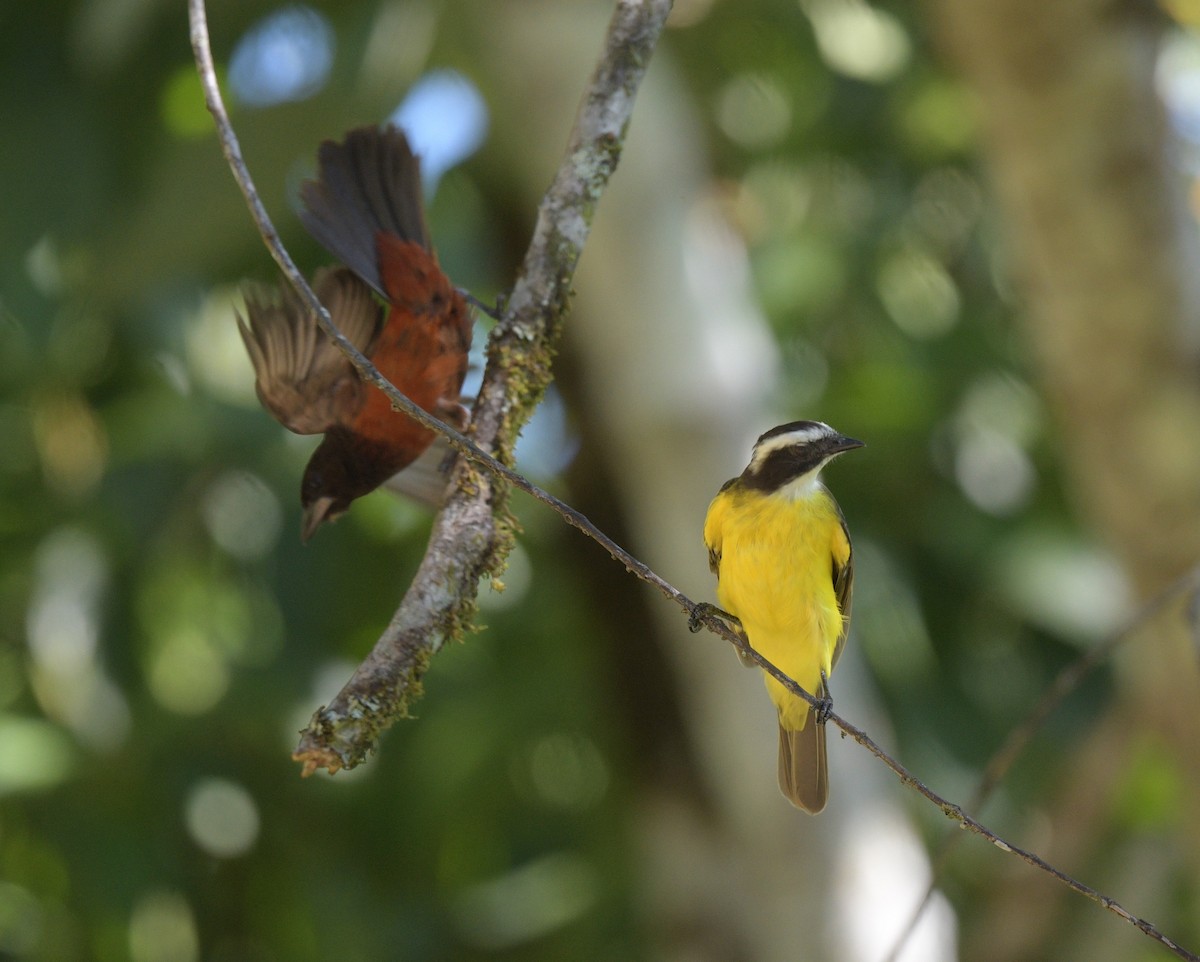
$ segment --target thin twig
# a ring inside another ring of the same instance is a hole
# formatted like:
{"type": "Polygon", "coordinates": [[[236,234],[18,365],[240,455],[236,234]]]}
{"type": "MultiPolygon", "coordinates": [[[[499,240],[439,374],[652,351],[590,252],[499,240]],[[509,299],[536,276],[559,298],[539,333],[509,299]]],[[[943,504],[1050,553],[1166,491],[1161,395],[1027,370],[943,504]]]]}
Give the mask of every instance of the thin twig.
{"type": "MultiPolygon", "coordinates": [[[[1001,746],[990,758],[965,809],[978,815],[1032,739],[1058,708],[1096,668],[1108,661],[1119,647],[1138,634],[1140,630],[1188,591],[1195,592],[1200,584],[1200,568],[1192,568],[1140,607],[1123,625],[1062,669],[1019,725],[1012,729],[1001,746]]],[[[895,962],[915,930],[929,902],[952,852],[962,835],[945,836],[932,861],[931,877],[922,897],[883,962],[895,962]]]]}
{"type": "MultiPolygon", "coordinates": [[[[636,87],[670,5],[666,0],[650,3],[621,0],[609,30],[608,55],[598,69],[576,125],[567,159],[540,210],[538,231],[518,284],[489,346],[490,361],[475,413],[486,412],[493,419],[488,439],[504,448],[516,437],[511,428],[512,402],[507,393],[511,340],[535,343],[552,337],[588,227],[586,207],[594,203],[614,166],[636,87]],[[537,302],[539,280],[549,285],[559,300],[537,302]],[[538,258],[547,258],[559,269],[548,278],[538,269],[538,258]],[[608,162],[586,151],[589,143],[608,147],[608,162]],[[554,240],[571,244],[564,257],[561,247],[549,252],[554,240]],[[614,59],[614,49],[623,48],[624,56],[614,59]]],[[[603,533],[581,513],[535,485],[462,434],[428,414],[398,391],[341,335],[283,247],[253,185],[219,93],[209,45],[204,0],[188,0],[192,43],[208,106],[215,119],[225,155],[268,248],[287,277],[314,312],[319,324],[356,366],[365,380],[384,391],[396,408],[441,434],[468,460],[553,508],[564,520],[600,544],[616,561],[679,605],[688,616],[735,646],[794,694],[817,708],[820,701],[746,644],[745,639],[714,614],[708,612],[603,533]]],[[[939,808],[948,818],[1111,911],[1184,960],[1200,960],[1114,900],[1070,877],[1035,854],[1011,844],[923,784],[860,729],[830,710],[826,718],[892,770],[901,780],[939,808]]],[[[352,719],[353,711],[380,713],[388,725],[394,706],[383,708],[360,696],[347,709],[341,732],[324,729],[326,737],[349,736],[349,757],[330,745],[310,745],[306,765],[335,768],[356,762],[355,753],[373,745],[380,729],[380,719],[352,719]]],[[[437,520],[426,562],[439,554],[438,525],[450,516],[445,528],[462,530],[453,517],[455,505],[484,506],[490,516],[494,506],[480,476],[474,492],[461,482],[468,480],[459,469],[460,484],[437,520]]],[[[449,602],[409,590],[389,628],[407,628],[406,613],[415,608],[462,603],[461,595],[449,602]]],[[[376,656],[388,638],[387,632],[359,671],[371,678],[392,668],[376,656]]],[[[476,578],[494,545],[488,544],[474,558],[476,578]]],[[[413,585],[417,589],[426,567],[424,563],[413,585]]],[[[420,674],[399,680],[413,686],[420,674]]]]}
{"type": "Polygon", "coordinates": [[[465,439],[446,425],[434,418],[388,383],[361,352],[342,334],[286,250],[260,197],[241,152],[240,143],[229,119],[219,87],[211,51],[204,0],[188,0],[190,39],[208,110],[213,116],[222,150],[267,249],[285,276],[317,320],[318,324],[355,366],[362,378],[387,393],[393,405],[426,426],[444,433],[452,444],[465,439]]]}
{"type": "MultiPolygon", "coordinates": [[[[1085,885],[1063,872],[1032,852],[1009,843],[956,805],[931,790],[898,762],[885,752],[863,731],[830,711],[828,719],[887,766],[906,784],[938,807],[945,816],[1004,851],[1017,857],[1121,918],[1183,959],[1200,962],[1200,958],[1168,938],[1151,923],[1132,914],[1116,900],[1085,885]]],[[[705,612],[697,618],[712,630],[744,650],[762,668],[794,694],[798,695],[815,707],[818,701],[754,650],[745,646],[719,617],[705,612]]]]}

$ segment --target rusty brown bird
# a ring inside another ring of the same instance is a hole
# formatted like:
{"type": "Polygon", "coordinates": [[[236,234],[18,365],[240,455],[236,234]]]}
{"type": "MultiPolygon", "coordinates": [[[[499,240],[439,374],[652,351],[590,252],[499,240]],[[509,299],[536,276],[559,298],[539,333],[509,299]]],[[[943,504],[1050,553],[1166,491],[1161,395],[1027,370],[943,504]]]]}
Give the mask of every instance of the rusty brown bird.
{"type": "MultiPolygon", "coordinates": [[[[401,130],[390,126],[355,128],[340,142],[325,141],[318,150],[318,177],[301,185],[302,220],[309,233],[346,266],[317,270],[313,289],[342,333],[405,395],[432,415],[461,425],[466,415],[459,402],[471,339],[471,320],[465,299],[440,269],[425,223],[418,162],[401,130]]],[[[256,373],[256,389],[261,402],[282,425],[299,434],[325,434],[305,469],[301,485],[302,536],[306,541],[321,524],[343,515],[353,500],[371,491],[424,454],[436,435],[393,407],[383,392],[361,381],[352,365],[322,331],[299,297],[286,284],[278,297],[252,291],[246,298],[247,320],[237,320],[256,373]]]]}

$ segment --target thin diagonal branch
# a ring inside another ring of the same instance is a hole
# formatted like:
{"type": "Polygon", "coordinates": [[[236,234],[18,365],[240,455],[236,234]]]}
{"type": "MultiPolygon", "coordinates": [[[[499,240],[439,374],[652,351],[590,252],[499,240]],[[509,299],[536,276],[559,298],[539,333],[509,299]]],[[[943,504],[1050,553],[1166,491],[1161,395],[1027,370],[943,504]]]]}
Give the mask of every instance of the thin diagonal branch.
{"type": "MultiPolygon", "coordinates": [[[[323,766],[332,769],[357,764],[416,691],[429,656],[457,629],[472,602],[479,576],[499,566],[508,548],[507,534],[494,518],[503,511],[505,489],[492,479],[513,485],[553,508],[569,523],[596,541],[631,573],[660,590],[694,620],[736,646],[794,694],[816,708],[818,700],[750,647],[743,637],[627,552],[576,510],[528,481],[507,465],[516,433],[549,383],[549,364],[573,272],[589,229],[591,209],[615,167],[634,94],[670,6],[668,0],[620,0],[611,24],[605,53],[580,112],[565,162],[540,209],[537,230],[513,294],[489,343],[489,362],[472,426],[475,442],[429,415],[398,391],[342,336],[283,248],[252,183],[219,93],[211,55],[203,0],[188,0],[192,42],[208,105],[216,122],[223,149],[268,248],[327,333],[369,382],[385,392],[396,408],[442,434],[465,457],[456,470],[457,487],[436,520],[426,558],[387,631],[331,707],[319,711],[296,754],[308,771],[323,766]],[[454,539],[473,532],[482,537],[462,556],[454,539]],[[470,463],[486,468],[489,476],[471,470],[470,463]],[[450,578],[439,592],[435,578],[450,578]]],[[[1033,853],[1011,844],[926,786],[857,727],[830,711],[827,718],[958,824],[1103,906],[1185,960],[1200,960],[1113,899],[1073,879],[1033,853]]]]}
{"type": "MultiPolygon", "coordinates": [[[[1118,649],[1173,603],[1189,592],[1194,594],[1200,586],[1200,568],[1193,568],[1141,607],[1118,629],[1063,668],[1020,724],[1011,730],[1001,746],[990,758],[965,810],[978,815],[1036,734],[1061,705],[1095,669],[1109,660],[1118,649]]],[[[935,855],[928,885],[905,927],[899,934],[884,962],[895,962],[919,923],[952,852],[962,835],[951,834],[944,838],[935,855]]]]}
{"type": "MultiPolygon", "coordinates": [[[[949,801],[927,787],[901,764],[885,752],[863,731],[830,711],[828,720],[866,749],[896,774],[900,780],[938,807],[946,817],[1007,853],[1015,855],[1030,865],[1105,908],[1162,945],[1179,957],[1190,962],[1200,962],[1200,958],[1164,935],[1151,923],[1132,914],[1116,900],[1076,880],[1032,852],[1007,842],[956,804],[949,801]]],[[[815,706],[818,701],[757,652],[745,645],[719,617],[706,612],[692,615],[712,630],[734,643],[761,667],[790,691],[815,706]]],[[[691,610],[696,613],[694,603],[691,610]]]]}
{"type": "Polygon", "coordinates": [[[395,407],[426,426],[443,433],[454,446],[460,450],[465,438],[426,412],[387,382],[368,359],[339,330],[284,246],[253,182],[221,95],[211,51],[204,0],[189,0],[188,5],[191,43],[208,110],[213,116],[222,150],[267,249],[284,275],[316,319],[319,326],[348,358],[365,381],[385,391],[395,407]]]}

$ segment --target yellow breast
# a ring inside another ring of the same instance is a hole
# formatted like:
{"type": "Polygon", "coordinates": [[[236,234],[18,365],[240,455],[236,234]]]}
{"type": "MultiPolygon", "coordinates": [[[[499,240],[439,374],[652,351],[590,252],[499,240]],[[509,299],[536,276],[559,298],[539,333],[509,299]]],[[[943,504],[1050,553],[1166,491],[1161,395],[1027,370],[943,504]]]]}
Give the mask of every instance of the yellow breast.
{"type": "MultiPolygon", "coordinates": [[[[821,673],[831,674],[833,656],[844,627],[834,588],[833,568],[847,563],[851,551],[834,500],[823,486],[814,482],[807,491],[769,494],[743,490],[736,485],[720,493],[710,506],[705,525],[705,542],[719,554],[718,603],[740,619],[752,647],[812,694],[819,694],[821,673]]],[[[768,675],[766,685],[785,729],[803,729],[809,706],[768,675]]]]}

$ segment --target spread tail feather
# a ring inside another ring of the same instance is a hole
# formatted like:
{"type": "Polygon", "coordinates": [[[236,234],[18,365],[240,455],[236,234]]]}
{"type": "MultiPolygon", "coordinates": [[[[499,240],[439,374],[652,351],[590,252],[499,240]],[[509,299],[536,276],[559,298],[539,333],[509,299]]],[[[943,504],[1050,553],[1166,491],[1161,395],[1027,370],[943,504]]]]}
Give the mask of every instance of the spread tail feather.
{"type": "Polygon", "coordinates": [[[802,730],[785,730],[781,725],[779,732],[778,778],[781,791],[795,806],[811,814],[818,814],[825,808],[828,796],[828,780],[826,750],[825,725],[817,724],[810,711],[807,723],[802,730]]]}
{"type": "Polygon", "coordinates": [[[299,216],[310,234],[380,294],[387,297],[380,273],[377,237],[382,232],[430,249],[430,241],[423,213],[419,165],[403,133],[391,125],[383,127],[364,127],[349,131],[342,142],[323,141],[318,151],[318,178],[303,182],[299,191],[304,207],[299,216]]]}

